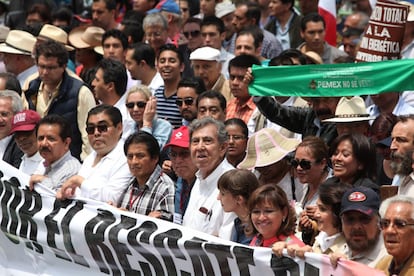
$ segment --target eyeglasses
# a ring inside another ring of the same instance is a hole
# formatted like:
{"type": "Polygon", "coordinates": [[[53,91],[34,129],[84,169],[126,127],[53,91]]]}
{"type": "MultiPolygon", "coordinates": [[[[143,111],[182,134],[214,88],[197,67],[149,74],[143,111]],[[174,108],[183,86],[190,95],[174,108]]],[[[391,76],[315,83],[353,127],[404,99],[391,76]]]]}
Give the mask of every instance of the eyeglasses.
{"type": "Polygon", "coordinates": [[[246,137],[241,135],[227,135],[227,139],[229,140],[233,139],[235,141],[239,141],[245,139],[246,139],[246,137]]]}
{"type": "Polygon", "coordinates": [[[191,37],[198,37],[200,34],[200,30],[193,30],[195,31],[183,32],[184,36],[188,39],[191,34],[191,37]]]}
{"type": "Polygon", "coordinates": [[[146,102],[129,102],[125,104],[127,105],[125,106],[129,109],[135,108],[133,107],[136,106],[139,108],[145,108],[146,104],[146,102]]]}
{"type": "Polygon", "coordinates": [[[107,132],[108,131],[108,127],[111,127],[105,124],[100,124],[98,125],[88,125],[86,128],[86,130],[87,134],[91,135],[95,133],[95,129],[97,129],[99,133],[107,132]]]}
{"type": "Polygon", "coordinates": [[[178,157],[182,158],[180,159],[185,159],[189,157],[190,156],[190,152],[188,151],[175,152],[171,151],[169,154],[169,156],[171,160],[175,160],[178,157]]]}
{"type": "Polygon", "coordinates": [[[302,169],[307,170],[311,169],[312,165],[312,161],[307,160],[303,159],[302,160],[294,159],[292,160],[291,161],[291,165],[293,168],[297,168],[297,166],[300,166],[302,169]]]}
{"type": "Polygon", "coordinates": [[[280,210],[276,209],[266,209],[262,210],[258,209],[253,209],[251,212],[251,216],[259,217],[262,214],[267,217],[272,215],[274,213],[280,210]]]}
{"type": "Polygon", "coordinates": [[[343,224],[349,225],[353,225],[357,223],[365,225],[367,225],[371,222],[372,218],[372,217],[366,215],[362,215],[358,217],[354,216],[350,216],[344,215],[342,216],[343,224]]]}
{"type": "Polygon", "coordinates": [[[193,104],[194,100],[194,98],[190,97],[185,97],[187,98],[182,99],[184,98],[177,98],[176,101],[176,105],[181,107],[183,104],[184,102],[185,104],[185,105],[189,106],[193,104]]]}
{"type": "Polygon", "coordinates": [[[406,221],[399,219],[395,219],[392,221],[388,219],[381,219],[380,222],[380,226],[382,230],[388,229],[387,228],[391,225],[397,229],[402,229],[408,226],[414,226],[414,223],[410,223],[406,221]]]}

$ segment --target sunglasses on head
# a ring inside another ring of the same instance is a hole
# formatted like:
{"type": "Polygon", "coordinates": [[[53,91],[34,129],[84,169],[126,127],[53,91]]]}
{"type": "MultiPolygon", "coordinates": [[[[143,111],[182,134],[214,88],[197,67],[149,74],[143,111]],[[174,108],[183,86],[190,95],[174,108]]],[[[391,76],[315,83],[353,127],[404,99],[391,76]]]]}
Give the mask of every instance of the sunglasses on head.
{"type": "Polygon", "coordinates": [[[138,108],[145,108],[146,104],[146,102],[128,102],[130,103],[126,103],[126,107],[130,109],[134,108],[135,104],[138,108]]]}
{"type": "Polygon", "coordinates": [[[194,101],[195,100],[191,97],[187,97],[183,99],[181,98],[177,98],[176,101],[176,105],[178,106],[182,106],[184,102],[187,106],[192,105],[194,101]]]}
{"type": "Polygon", "coordinates": [[[292,160],[291,161],[291,165],[293,168],[297,168],[297,166],[300,166],[302,169],[307,170],[311,169],[312,165],[311,167],[312,162],[308,160],[302,159],[303,160],[294,159],[292,160]]]}
{"type": "Polygon", "coordinates": [[[195,31],[183,32],[184,36],[188,39],[191,34],[191,37],[198,37],[200,34],[201,33],[200,30],[193,30],[195,31]]]}
{"type": "Polygon", "coordinates": [[[86,128],[86,133],[90,135],[95,133],[95,129],[97,129],[99,133],[107,132],[109,126],[105,124],[101,124],[97,125],[88,125],[86,128]]]}

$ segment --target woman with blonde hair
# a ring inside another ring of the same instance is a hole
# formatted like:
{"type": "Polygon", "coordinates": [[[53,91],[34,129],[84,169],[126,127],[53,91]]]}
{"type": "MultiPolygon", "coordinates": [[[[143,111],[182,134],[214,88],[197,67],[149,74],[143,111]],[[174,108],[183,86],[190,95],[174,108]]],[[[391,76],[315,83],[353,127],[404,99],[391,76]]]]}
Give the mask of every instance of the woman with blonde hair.
{"type": "Polygon", "coordinates": [[[141,130],[151,134],[155,137],[159,144],[161,149],[169,140],[173,129],[171,124],[166,120],[157,118],[156,113],[157,100],[151,93],[148,87],[143,85],[133,86],[127,93],[126,102],[126,106],[131,117],[135,122],[135,128],[134,132],[141,130]]]}

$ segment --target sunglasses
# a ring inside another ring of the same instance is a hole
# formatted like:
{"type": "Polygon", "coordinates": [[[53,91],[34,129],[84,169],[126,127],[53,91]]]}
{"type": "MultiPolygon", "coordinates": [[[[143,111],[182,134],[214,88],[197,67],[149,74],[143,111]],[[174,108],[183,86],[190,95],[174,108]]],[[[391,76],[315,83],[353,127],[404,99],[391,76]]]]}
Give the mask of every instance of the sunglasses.
{"type": "Polygon", "coordinates": [[[200,34],[201,33],[200,30],[193,30],[195,31],[183,32],[184,36],[188,39],[191,34],[191,37],[198,37],[200,34]]]}
{"type": "Polygon", "coordinates": [[[146,104],[146,102],[128,102],[130,103],[126,103],[126,107],[130,109],[134,108],[135,104],[138,108],[145,108],[146,104]]]}
{"type": "Polygon", "coordinates": [[[391,225],[397,229],[402,229],[408,226],[413,226],[414,224],[414,223],[410,223],[406,221],[399,219],[395,219],[392,221],[388,219],[381,219],[380,222],[380,226],[382,230],[388,229],[387,228],[391,225]]]}
{"type": "Polygon", "coordinates": [[[176,101],[176,105],[181,107],[183,104],[184,102],[185,104],[185,105],[189,106],[193,104],[194,100],[192,97],[187,97],[183,99],[181,98],[177,98],[176,101]]]}
{"type": "Polygon", "coordinates": [[[308,160],[303,159],[301,160],[300,160],[295,159],[291,160],[291,165],[293,168],[297,168],[299,165],[302,169],[307,170],[311,169],[312,165],[311,167],[312,162],[308,160]]]}
{"type": "Polygon", "coordinates": [[[91,135],[95,133],[95,129],[97,129],[99,133],[107,132],[108,131],[108,127],[111,127],[105,124],[101,124],[99,125],[88,125],[86,128],[86,130],[87,134],[91,135]]]}

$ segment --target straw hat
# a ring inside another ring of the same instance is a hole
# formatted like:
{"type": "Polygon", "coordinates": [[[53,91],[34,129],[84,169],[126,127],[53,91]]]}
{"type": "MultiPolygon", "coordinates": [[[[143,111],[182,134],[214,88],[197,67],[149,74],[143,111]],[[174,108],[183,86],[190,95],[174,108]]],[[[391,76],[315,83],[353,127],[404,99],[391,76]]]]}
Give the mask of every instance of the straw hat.
{"type": "Polygon", "coordinates": [[[320,55],[317,53],[313,51],[308,51],[304,53],[307,57],[311,59],[315,64],[323,64],[323,61],[320,55]]]}
{"type": "Polygon", "coordinates": [[[27,32],[18,30],[13,30],[11,31],[10,31],[6,39],[5,43],[0,44],[0,52],[14,54],[27,55],[31,55],[33,49],[36,42],[36,38],[34,36],[27,32]]]}
{"type": "Polygon", "coordinates": [[[270,128],[264,128],[255,133],[249,138],[247,148],[247,153],[245,158],[238,166],[238,168],[245,169],[251,169],[257,167],[262,167],[270,165],[275,163],[281,160],[291,152],[295,150],[297,146],[300,142],[300,140],[292,138],[288,138],[284,136],[275,130],[270,128]]]}
{"type": "Polygon", "coordinates": [[[102,39],[103,33],[104,35],[105,30],[99,27],[93,26],[81,26],[72,30],[69,35],[69,41],[74,47],[79,49],[86,48],[90,48],[95,47],[101,45],[102,39]]]}
{"type": "Polygon", "coordinates": [[[357,96],[351,97],[353,98],[342,97],[338,103],[337,108],[336,106],[335,117],[321,121],[324,122],[335,122],[337,123],[356,122],[373,120],[376,118],[373,116],[369,116],[366,110],[365,102],[362,97],[357,96]]]}
{"type": "Polygon", "coordinates": [[[75,49],[74,48],[68,45],[68,36],[66,32],[62,29],[56,26],[49,24],[44,24],[38,36],[40,38],[44,38],[53,40],[65,46],[65,47],[68,51],[72,51],[75,49]]]}
{"type": "Polygon", "coordinates": [[[10,28],[6,26],[0,25],[0,42],[5,42],[6,39],[10,31],[10,28]]]}

